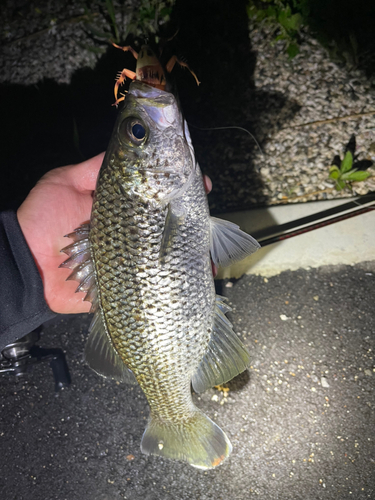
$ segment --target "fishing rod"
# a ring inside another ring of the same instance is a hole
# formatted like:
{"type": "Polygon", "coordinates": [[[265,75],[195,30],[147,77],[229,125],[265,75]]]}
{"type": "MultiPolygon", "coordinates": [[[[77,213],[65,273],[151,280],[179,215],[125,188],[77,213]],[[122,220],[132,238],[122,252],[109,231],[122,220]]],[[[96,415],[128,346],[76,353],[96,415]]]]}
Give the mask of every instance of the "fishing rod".
{"type": "Polygon", "coordinates": [[[345,220],[358,215],[369,212],[375,209],[375,191],[355,199],[350,202],[307,216],[283,224],[277,225],[252,233],[253,237],[259,242],[262,247],[297,236],[316,229],[327,226],[340,221],[345,220]]]}

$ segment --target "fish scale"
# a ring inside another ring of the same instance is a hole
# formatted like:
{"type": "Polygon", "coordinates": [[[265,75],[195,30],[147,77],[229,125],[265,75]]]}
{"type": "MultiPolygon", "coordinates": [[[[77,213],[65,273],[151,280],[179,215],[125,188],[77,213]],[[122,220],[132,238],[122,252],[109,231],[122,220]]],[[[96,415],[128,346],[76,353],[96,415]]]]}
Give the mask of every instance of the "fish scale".
{"type": "Polygon", "coordinates": [[[100,375],[140,385],[150,405],[150,416],[141,444],[141,450],[146,453],[185,461],[198,468],[212,468],[222,463],[232,450],[227,435],[194,405],[191,394],[191,383],[197,393],[227,381],[247,368],[249,355],[225,315],[230,309],[221,297],[215,295],[210,256],[217,265],[230,263],[251,254],[259,245],[232,223],[210,217],[201,173],[195,158],[189,132],[173,94],[136,81],[131,84],[123,109],[119,114],[97,181],[90,224],[85,224],[69,235],[75,242],[62,250],[70,257],[61,266],[74,270],[69,278],[80,281],[78,289],[87,292],[85,299],[91,302],[94,316],[85,350],[86,362],[100,375]]]}
{"type": "MultiPolygon", "coordinates": [[[[169,419],[174,418],[180,420],[191,412],[190,379],[206,349],[209,339],[209,332],[204,339],[199,335],[207,322],[202,316],[202,300],[206,294],[210,297],[211,307],[215,297],[212,280],[204,287],[201,281],[201,276],[211,271],[208,257],[209,235],[208,218],[201,217],[201,228],[197,227],[197,221],[189,217],[182,226],[179,238],[174,241],[164,264],[160,265],[159,258],[166,208],[154,209],[149,205],[140,204],[136,195],[125,198],[112,187],[110,176],[103,170],[99,179],[93,207],[90,237],[93,259],[96,269],[99,294],[104,282],[110,290],[119,275],[134,276],[136,281],[130,279],[129,288],[130,294],[110,291],[105,294],[106,300],[102,301],[103,311],[109,334],[117,351],[139,381],[153,411],[155,406],[158,415],[169,419]],[[139,340],[141,331],[146,335],[147,344],[139,340]],[[189,283],[187,288],[180,287],[178,281],[189,283]],[[201,258],[205,253],[207,257],[204,267],[201,258]],[[185,365],[182,374],[176,367],[185,365]],[[114,311],[114,316],[108,317],[107,311],[114,311]],[[164,402],[173,399],[173,406],[164,402]],[[108,247],[100,244],[104,241],[108,241],[108,247]],[[163,384],[156,384],[155,380],[162,380],[163,384]],[[133,260],[127,259],[126,255],[131,255],[133,260]],[[168,305],[174,302],[174,310],[168,305]],[[181,341],[176,345],[175,337],[181,341]],[[186,307],[188,314],[182,314],[186,307]],[[124,331],[130,328],[130,334],[124,331]]],[[[197,203],[198,176],[185,197],[184,203],[190,204],[197,203]]],[[[199,197],[204,209],[208,211],[205,195],[200,182],[199,197]]]]}

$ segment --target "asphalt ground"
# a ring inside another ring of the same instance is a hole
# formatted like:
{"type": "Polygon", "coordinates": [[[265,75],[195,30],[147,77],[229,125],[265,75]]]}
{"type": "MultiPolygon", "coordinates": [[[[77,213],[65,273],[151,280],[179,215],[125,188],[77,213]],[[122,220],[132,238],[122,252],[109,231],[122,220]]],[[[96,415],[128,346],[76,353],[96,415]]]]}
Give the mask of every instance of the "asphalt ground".
{"type": "Polygon", "coordinates": [[[64,348],[72,379],[71,386],[55,394],[52,374],[48,364],[40,364],[22,378],[2,374],[0,386],[0,453],[1,469],[0,498],[6,500],[118,500],[208,500],[256,498],[260,500],[375,499],[374,395],[375,261],[352,266],[329,266],[311,270],[288,271],[268,279],[252,275],[236,280],[218,282],[218,292],[227,296],[233,308],[231,320],[250,351],[252,360],[249,370],[225,386],[225,390],[211,389],[199,397],[194,395],[195,403],[224,429],[233,444],[232,456],[216,470],[201,471],[182,463],[141,455],[140,444],[149,410],[141,389],[101,379],[83,363],[83,350],[90,319],[88,315],[60,316],[45,326],[39,346],[64,348]]]}

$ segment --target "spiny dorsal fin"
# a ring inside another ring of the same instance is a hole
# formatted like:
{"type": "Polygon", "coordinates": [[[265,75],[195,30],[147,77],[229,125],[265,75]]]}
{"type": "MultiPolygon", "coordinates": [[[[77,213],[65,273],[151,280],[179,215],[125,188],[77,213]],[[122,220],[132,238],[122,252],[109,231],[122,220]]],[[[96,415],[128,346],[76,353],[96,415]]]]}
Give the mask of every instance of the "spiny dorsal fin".
{"type": "MultiPolygon", "coordinates": [[[[67,280],[75,280],[80,283],[75,292],[87,292],[84,300],[92,302],[93,305],[97,299],[97,295],[94,272],[94,266],[91,257],[89,237],[89,224],[83,224],[73,232],[65,236],[74,240],[74,242],[61,250],[63,253],[67,254],[69,258],[58,267],[71,269],[72,273],[68,276],[67,280]]],[[[94,312],[94,308],[89,312],[94,312]]]]}
{"type": "Polygon", "coordinates": [[[210,217],[211,233],[210,247],[211,257],[215,265],[222,267],[225,267],[243,259],[260,248],[259,243],[252,237],[243,231],[235,224],[231,222],[213,217],[210,217]]]}
{"type": "Polygon", "coordinates": [[[223,298],[217,295],[214,314],[213,331],[206,353],[192,378],[193,389],[197,392],[201,393],[214,386],[227,382],[245,370],[249,364],[250,360],[249,353],[239,338],[233,330],[232,325],[224,314],[230,310],[223,298]]]}

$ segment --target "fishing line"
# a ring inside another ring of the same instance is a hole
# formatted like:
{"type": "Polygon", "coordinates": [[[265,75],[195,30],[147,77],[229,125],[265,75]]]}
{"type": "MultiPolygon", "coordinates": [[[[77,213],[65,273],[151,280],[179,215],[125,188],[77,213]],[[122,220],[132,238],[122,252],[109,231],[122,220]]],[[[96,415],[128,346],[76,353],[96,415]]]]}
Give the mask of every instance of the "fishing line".
{"type": "Polygon", "coordinates": [[[264,156],[265,156],[257,140],[253,134],[248,130],[242,127],[238,126],[234,126],[214,127],[204,128],[198,127],[190,123],[188,125],[193,128],[204,131],[224,130],[231,129],[237,129],[246,132],[254,141],[259,149],[260,153],[264,156]]]}

